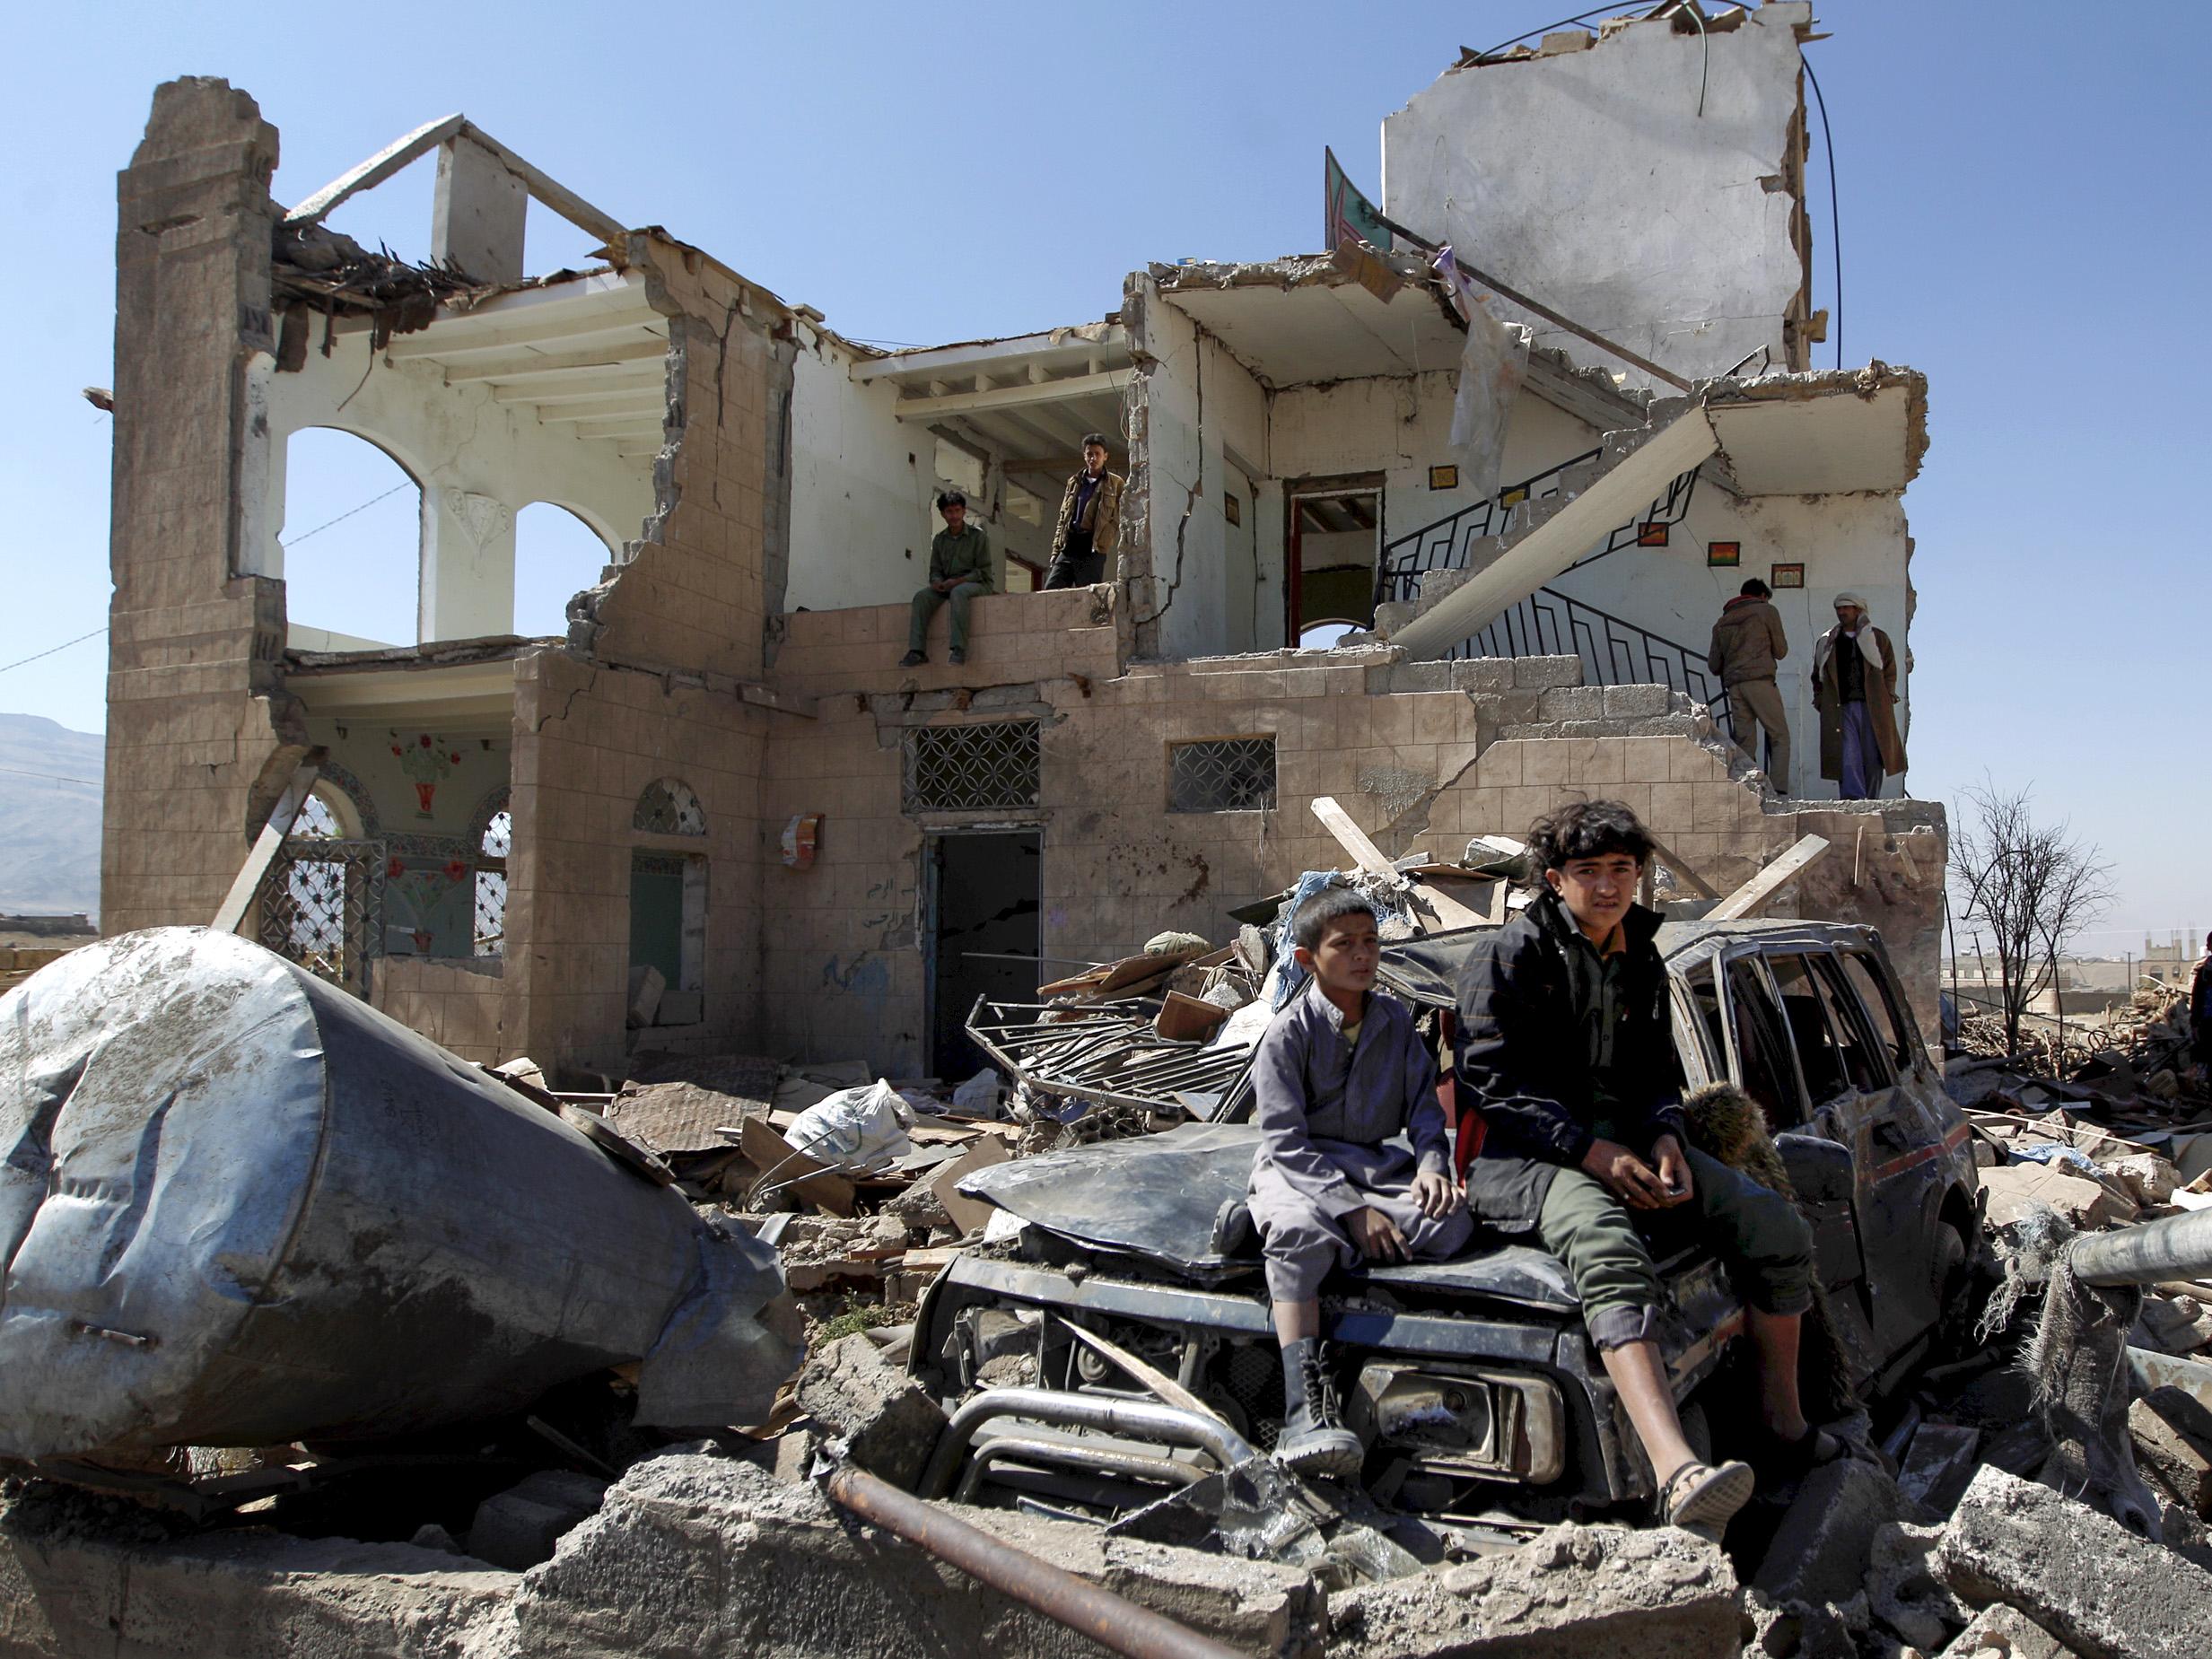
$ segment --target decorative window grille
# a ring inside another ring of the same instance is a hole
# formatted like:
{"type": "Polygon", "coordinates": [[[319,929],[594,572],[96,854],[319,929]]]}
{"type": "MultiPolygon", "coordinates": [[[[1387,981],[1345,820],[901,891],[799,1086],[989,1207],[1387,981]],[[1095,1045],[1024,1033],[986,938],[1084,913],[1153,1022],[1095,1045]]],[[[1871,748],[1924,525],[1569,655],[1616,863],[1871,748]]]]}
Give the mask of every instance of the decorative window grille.
{"type": "Polygon", "coordinates": [[[664,778],[651,783],[641,794],[634,816],[634,829],[654,834],[704,837],[707,833],[704,811],[694,791],[678,779],[664,778]]]}
{"type": "Polygon", "coordinates": [[[1272,737],[1178,743],[1170,746],[1169,811],[1176,813],[1204,813],[1274,808],[1278,805],[1275,743],[1272,737]]]}
{"type": "MultiPolygon", "coordinates": [[[[370,965],[378,935],[387,868],[387,844],[380,840],[344,840],[311,826],[286,840],[262,888],[258,930],[262,945],[364,999],[370,992],[370,965]]],[[[304,808],[296,824],[309,825],[310,813],[304,808]]]]}
{"type": "Polygon", "coordinates": [[[511,814],[503,804],[489,818],[478,840],[474,893],[474,954],[480,958],[503,956],[504,914],[508,895],[507,860],[511,849],[511,814]]]}
{"type": "Polygon", "coordinates": [[[906,731],[904,750],[903,808],[906,813],[1033,808],[1039,804],[1039,725],[1035,720],[913,728],[906,731]]]}
{"type": "Polygon", "coordinates": [[[310,794],[295,816],[290,834],[294,839],[340,839],[343,833],[334,808],[318,790],[310,794]]]}

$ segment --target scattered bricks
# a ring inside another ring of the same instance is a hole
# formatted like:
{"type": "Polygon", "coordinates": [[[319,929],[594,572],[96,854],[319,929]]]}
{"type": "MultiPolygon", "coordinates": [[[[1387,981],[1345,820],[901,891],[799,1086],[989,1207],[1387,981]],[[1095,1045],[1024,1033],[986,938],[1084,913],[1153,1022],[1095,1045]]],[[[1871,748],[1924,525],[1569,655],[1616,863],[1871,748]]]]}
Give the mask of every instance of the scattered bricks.
{"type": "Polygon", "coordinates": [[[1607,717],[1631,718],[1664,716],[1669,713],[1669,688],[1662,684],[1613,685],[1603,688],[1604,712],[1607,717]]]}
{"type": "Polygon", "coordinates": [[[1873,1538],[1865,1585],[1871,1616],[1909,1644],[1928,1653],[1938,1650],[1951,1633],[1969,1622],[1972,1613],[1936,1576],[1932,1559],[1943,1535],[1941,1527],[1889,1524],[1877,1529],[1873,1538]]]}
{"type": "Polygon", "coordinates": [[[2135,1535],[2104,1515],[2049,1489],[1986,1466],[1976,1477],[1945,1531],[1937,1553],[1937,1569],[1946,1585],[1970,1603],[2008,1602],[2085,1659],[2199,1659],[2212,1649],[2212,1575],[2181,1555],[2135,1535]]]}
{"type": "Polygon", "coordinates": [[[1605,714],[1604,688],[1579,685],[1547,690],[1539,704],[1539,717],[1546,721],[1591,720],[1602,720],[1605,714]]]}
{"type": "Polygon", "coordinates": [[[1368,671],[1368,690],[1397,693],[1421,692],[1447,692],[1452,690],[1452,663],[1447,660],[1395,663],[1383,669],[1368,671]],[[1379,688],[1375,682],[1378,671],[1384,680],[1379,688]]]}
{"type": "Polygon", "coordinates": [[[534,1473],[517,1485],[481,1502],[468,1533],[468,1554],[509,1571],[521,1572],[551,1558],[557,1540],[598,1510],[608,1483],[569,1470],[546,1470],[534,1473]]]}
{"type": "MultiPolygon", "coordinates": [[[[534,1659],[593,1659],[607,1654],[870,1655],[872,1659],[938,1659],[946,1654],[988,1654],[1011,1659],[1097,1659],[1103,1648],[835,1507],[813,1485],[781,1486],[748,1462],[674,1454],[634,1464],[611,1490],[600,1513],[565,1540],[556,1558],[525,1578],[514,1602],[520,1651],[534,1659]]],[[[1102,1536],[1095,1528],[993,1510],[949,1511],[999,1539],[1244,1653],[1275,1659],[1319,1659],[1325,1613],[1322,1594],[1305,1574],[1272,1565],[1102,1536]]]]}
{"type": "Polygon", "coordinates": [[[2078,1659],[2078,1655],[2044,1631],[2017,1610],[1999,1602],[1981,1611],[1937,1659],[2078,1659]]]}
{"type": "Polygon", "coordinates": [[[1775,1602],[1841,1602],[1859,1590],[1868,1567],[1872,1538],[1876,1527],[1900,1520],[1903,1503],[1895,1483],[1877,1467],[1849,1455],[1812,1470],[1802,1481],[1797,1497],[1779,1521],[1753,1583],[1775,1602]]]}
{"type": "Polygon", "coordinates": [[[1470,659],[1450,661],[1450,684],[1454,689],[1480,694],[1499,694],[1514,688],[1513,663],[1508,659],[1470,659]]]}
{"type": "Polygon", "coordinates": [[[2131,1401],[2127,1419],[2138,1460],[2179,1503],[2200,1517],[2212,1517],[2212,1462],[2145,1398],[2131,1401]]]}
{"type": "Polygon", "coordinates": [[[1986,1223],[1992,1229],[2014,1226],[2038,1205],[2046,1205],[2061,1214],[2078,1229],[2093,1229],[2132,1218],[2136,1207],[2092,1179],[2067,1174],[2053,1166],[2028,1164],[1977,1170],[1980,1189],[1987,1195],[1986,1223]]]}
{"type": "Polygon", "coordinates": [[[2107,1173],[2121,1181],[2139,1205],[2161,1205],[2168,1202],[2180,1180],[2175,1166],[2157,1154],[2143,1152],[2120,1157],[2103,1165],[2107,1173]]]}
{"type": "Polygon", "coordinates": [[[1736,1581],[1724,1556],[1709,1541],[1677,1529],[1565,1526],[1555,1528],[1514,1551],[1336,1594],[1330,1598],[1330,1654],[1350,1659],[1453,1659],[1460,1655],[1543,1659],[1602,1651],[1610,1659],[1682,1659],[1736,1651],[1741,1625],[1736,1581]]]}
{"type": "Polygon", "coordinates": [[[1583,669],[1579,657],[1526,657],[1513,659],[1514,684],[1517,688],[1536,690],[1582,685],[1583,669]]]}
{"type": "Polygon", "coordinates": [[[856,1333],[831,1343],[811,1358],[801,1371],[796,1388],[796,1402],[827,1435],[843,1441],[852,1462],[908,1491],[917,1484],[946,1420],[940,1409],[919,1384],[886,1361],[866,1333],[856,1333]]]}
{"type": "Polygon", "coordinates": [[[1897,1485],[1904,1497],[1923,1510],[1937,1515],[1948,1515],[1972,1477],[1981,1436],[1979,1428],[1967,1425],[1925,1423],[1917,1431],[1900,1468],[1897,1485]]]}

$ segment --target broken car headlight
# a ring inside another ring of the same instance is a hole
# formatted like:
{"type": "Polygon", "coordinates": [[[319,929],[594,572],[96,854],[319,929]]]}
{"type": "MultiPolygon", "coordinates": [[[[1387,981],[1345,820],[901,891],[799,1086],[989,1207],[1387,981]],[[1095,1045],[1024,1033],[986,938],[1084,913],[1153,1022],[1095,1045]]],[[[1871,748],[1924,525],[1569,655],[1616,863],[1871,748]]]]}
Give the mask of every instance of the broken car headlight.
{"type": "Polygon", "coordinates": [[[1406,1453],[1422,1469],[1542,1485],[1556,1480],[1564,1473],[1566,1433],[1564,1401],[1557,1386],[1543,1377],[1519,1374],[1371,1363],[1363,1366],[1345,1407],[1346,1422],[1368,1445],[1406,1453]]]}

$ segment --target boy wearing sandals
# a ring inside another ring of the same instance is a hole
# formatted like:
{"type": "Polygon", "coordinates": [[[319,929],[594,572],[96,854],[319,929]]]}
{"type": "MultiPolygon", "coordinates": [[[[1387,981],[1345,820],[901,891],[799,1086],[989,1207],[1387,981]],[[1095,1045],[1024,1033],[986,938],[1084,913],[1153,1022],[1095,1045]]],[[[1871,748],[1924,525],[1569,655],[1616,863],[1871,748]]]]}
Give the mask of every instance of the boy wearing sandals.
{"type": "Polygon", "coordinates": [[[1676,1082],[1666,970],[1653,939],[1662,918],[1633,899],[1653,843],[1633,814],[1619,802],[1573,803],[1532,827],[1529,846],[1543,874],[1537,897],[1518,918],[1475,941],[1459,979],[1458,1079],[1480,1099],[1486,1138],[1466,1176],[1467,1204],[1478,1221],[1498,1231],[1530,1233],[1569,1266],[1587,1331],[1650,1461],[1668,1523],[1718,1529],[1751,1497],[1755,1477],[1746,1463],[1704,1464],[1685,1442],[1657,1337],[1662,1294],[1647,1236],[1701,1237],[1718,1250],[1746,1305],[1759,1364],[1764,1446],[1761,1467],[1784,1477],[1840,1454],[1840,1442],[1807,1426],[1798,1401],[1797,1358],[1801,1317],[1813,1300],[1811,1231],[1789,1201],[1689,1146],[1676,1082]]]}
{"type": "Polygon", "coordinates": [[[1320,1286],[1331,1270],[1368,1261],[1447,1260],[1467,1245],[1472,1227],[1449,1160],[1434,1060],[1405,1005],[1373,989],[1381,956],[1376,916],[1367,899],[1349,888],[1331,886],[1307,900],[1292,920],[1295,957],[1314,977],[1277,1015],[1257,1047],[1251,1072],[1260,1141],[1249,1185],[1249,1218],[1262,1236],[1265,1275],[1285,1371],[1286,1417],[1274,1455],[1299,1471],[1345,1478],[1358,1474],[1364,1448],[1342,1422],[1321,1341],[1320,1286]]]}

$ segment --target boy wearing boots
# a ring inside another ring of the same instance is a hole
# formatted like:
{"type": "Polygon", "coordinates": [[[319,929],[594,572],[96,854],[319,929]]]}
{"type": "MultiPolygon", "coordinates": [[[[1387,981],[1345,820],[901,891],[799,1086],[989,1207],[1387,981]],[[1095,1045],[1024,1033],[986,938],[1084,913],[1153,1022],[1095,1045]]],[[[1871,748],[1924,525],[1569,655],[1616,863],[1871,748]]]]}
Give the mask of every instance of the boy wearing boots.
{"type": "Polygon", "coordinates": [[[1250,1218],[1262,1236],[1265,1273],[1284,1364],[1287,1416],[1274,1454],[1295,1471],[1337,1477],[1356,1475],[1363,1454],[1361,1444],[1342,1423],[1322,1348],[1319,1288],[1331,1269],[1357,1262],[1447,1259],[1467,1244],[1472,1226],[1449,1166],[1444,1115],[1435,1095],[1436,1067],[1404,1005],[1374,989],[1380,952],[1376,914],[1361,895],[1333,886],[1307,900],[1292,921],[1296,958],[1312,982],[1278,1014],[1259,1044],[1251,1072],[1261,1139],[1249,1187],[1250,1218]],[[1412,1149],[1391,1142],[1403,1132],[1412,1149]]]}

